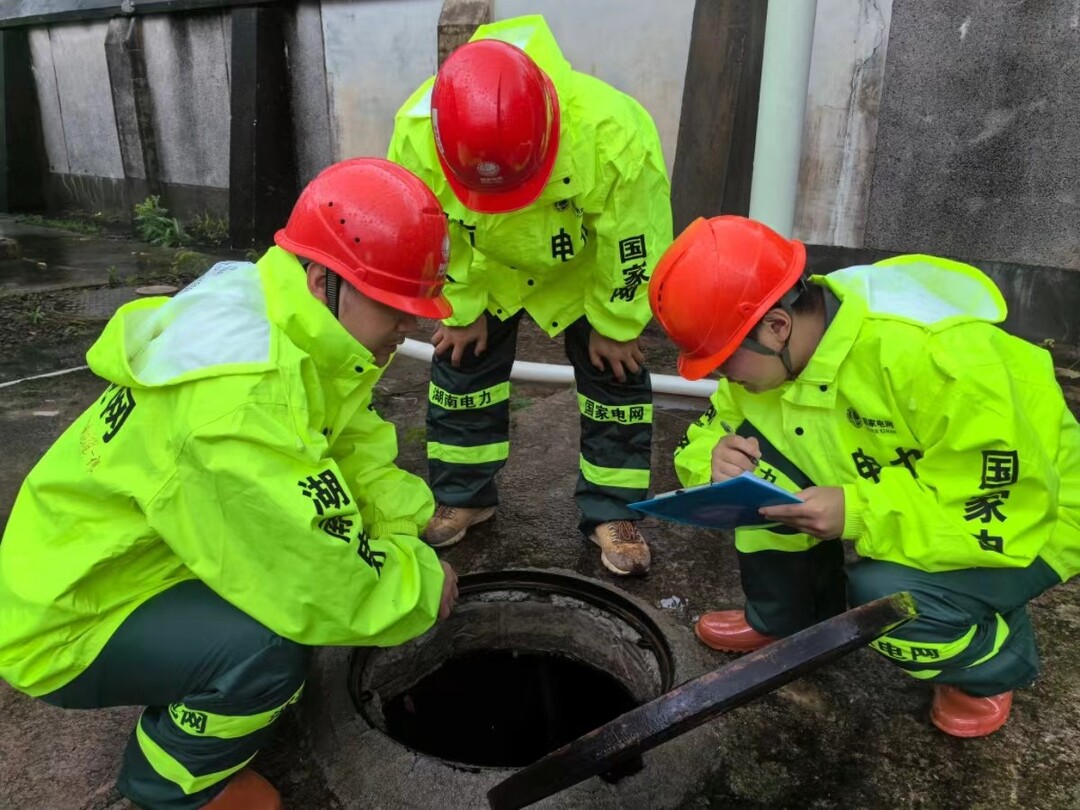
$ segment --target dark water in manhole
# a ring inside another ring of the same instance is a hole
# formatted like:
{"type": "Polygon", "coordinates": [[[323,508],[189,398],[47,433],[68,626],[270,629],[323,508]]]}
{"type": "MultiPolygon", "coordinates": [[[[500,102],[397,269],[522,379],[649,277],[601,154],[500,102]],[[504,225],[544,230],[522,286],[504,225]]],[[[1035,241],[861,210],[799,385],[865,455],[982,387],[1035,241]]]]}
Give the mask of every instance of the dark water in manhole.
{"type": "Polygon", "coordinates": [[[481,766],[522,767],[635,707],[637,703],[621,683],[607,673],[566,657],[530,652],[486,651],[455,657],[383,707],[389,735],[417,751],[454,761],[481,766]]]}

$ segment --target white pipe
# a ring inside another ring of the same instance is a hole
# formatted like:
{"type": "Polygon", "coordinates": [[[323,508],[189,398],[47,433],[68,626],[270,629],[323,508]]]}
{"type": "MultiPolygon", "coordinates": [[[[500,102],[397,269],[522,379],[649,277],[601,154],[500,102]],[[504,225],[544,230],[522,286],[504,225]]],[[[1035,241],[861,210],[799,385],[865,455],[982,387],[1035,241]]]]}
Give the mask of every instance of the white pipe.
{"type": "Polygon", "coordinates": [[[65,375],[71,373],[88,369],[88,365],[84,365],[67,369],[33,376],[6,382],[0,383],[0,388],[12,386],[25,382],[65,375]]]}
{"type": "Polygon", "coordinates": [[[793,235],[801,150],[817,0],[768,0],[749,216],[763,222],[787,238],[793,235]]]}
{"type": "MultiPolygon", "coordinates": [[[[514,361],[511,373],[511,380],[559,384],[572,384],[574,380],[573,368],[569,365],[549,364],[521,361],[514,361]]],[[[708,398],[716,391],[717,383],[713,380],[690,381],[676,376],[655,374],[651,376],[653,392],[692,397],[708,398]]],[[[398,355],[427,362],[431,362],[434,349],[430,344],[407,338],[397,351],[398,355]]]]}
{"type": "MultiPolygon", "coordinates": [[[[521,361],[514,361],[511,374],[511,380],[559,384],[567,384],[575,382],[572,366],[521,361]]],[[[689,381],[680,377],[653,374],[651,378],[653,392],[690,397],[710,398],[716,389],[716,382],[711,380],[689,381]]],[[[407,338],[396,354],[431,363],[434,348],[429,344],[407,338]]],[[[68,369],[0,383],[0,389],[30,381],[64,375],[90,368],[84,365],[68,369]]]]}

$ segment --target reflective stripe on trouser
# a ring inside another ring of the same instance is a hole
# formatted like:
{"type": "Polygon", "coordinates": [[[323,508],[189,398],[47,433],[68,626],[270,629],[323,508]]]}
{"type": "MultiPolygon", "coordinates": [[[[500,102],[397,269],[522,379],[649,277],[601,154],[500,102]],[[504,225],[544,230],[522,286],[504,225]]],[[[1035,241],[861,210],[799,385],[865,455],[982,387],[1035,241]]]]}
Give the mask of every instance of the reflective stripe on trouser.
{"type": "MultiPolygon", "coordinates": [[[[454,506],[491,506],[499,502],[494,477],[509,456],[509,379],[515,353],[521,311],[503,322],[487,312],[488,342],[485,352],[477,357],[470,346],[455,370],[447,353],[433,360],[427,419],[429,478],[437,502],[454,506]]],[[[583,317],[564,331],[566,353],[575,371],[581,417],[581,433],[578,482],[574,496],[582,514],[582,529],[587,531],[602,521],[641,518],[626,504],[646,497],[649,480],[652,410],[649,371],[628,374],[626,383],[618,383],[610,370],[598,371],[588,360],[588,343],[591,327],[583,317]]]]}
{"type": "Polygon", "coordinates": [[[586,318],[581,318],[569,326],[564,334],[566,356],[573,367],[578,394],[581,432],[578,480],[575,491],[575,500],[581,512],[580,528],[587,533],[599,523],[615,520],[639,520],[641,515],[628,507],[629,503],[644,499],[647,495],[650,476],[652,426],[652,399],[651,376],[644,366],[636,373],[626,372],[626,382],[618,382],[607,363],[602,371],[593,366],[589,358],[589,339],[593,329],[586,318]]]}
{"type": "Polygon", "coordinates": [[[509,419],[510,375],[515,356],[518,327],[523,312],[520,312],[503,321],[486,312],[488,335],[486,350],[477,357],[472,344],[465,350],[458,369],[453,367],[449,351],[433,358],[427,416],[427,449],[430,484],[437,503],[461,507],[493,506],[499,501],[494,477],[506,462],[509,452],[509,419]]]}
{"type": "MultiPolygon", "coordinates": [[[[778,637],[790,635],[844,611],[846,607],[844,553],[841,540],[829,540],[816,543],[802,550],[759,550],[752,552],[737,551],[741,581],[745,597],[745,612],[748,623],[759,632],[778,637]]],[[[777,543],[785,538],[778,536],[777,543]]],[[[798,534],[800,541],[806,537],[798,534]]]]}
{"type": "Polygon", "coordinates": [[[916,678],[956,686],[973,695],[991,696],[1028,684],[1038,675],[1039,665],[1037,646],[1025,604],[1061,580],[1041,559],[1026,568],[983,568],[931,573],[890,562],[863,560],[849,567],[849,598],[853,606],[899,591],[908,591],[914,597],[919,616],[870,646],[916,678]]]}
{"type": "Polygon", "coordinates": [[[200,581],[194,580],[179,584],[143,603],[119,628],[89,668],[69,684],[43,699],[63,708],[93,708],[122,705],[147,705],[129,741],[118,781],[118,789],[140,807],[186,810],[204,805],[223,788],[228,777],[245,766],[269,740],[280,711],[299,698],[310,657],[310,648],[285,640],[219,597],[200,581]]]}

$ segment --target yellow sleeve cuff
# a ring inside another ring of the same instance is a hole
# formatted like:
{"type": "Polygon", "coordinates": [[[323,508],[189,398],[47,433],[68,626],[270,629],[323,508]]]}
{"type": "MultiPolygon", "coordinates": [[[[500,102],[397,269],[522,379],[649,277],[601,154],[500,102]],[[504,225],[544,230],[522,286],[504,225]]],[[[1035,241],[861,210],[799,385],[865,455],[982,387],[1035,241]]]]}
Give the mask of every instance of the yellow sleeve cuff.
{"type": "Polygon", "coordinates": [[[418,537],[418,526],[414,521],[406,519],[398,519],[396,520],[383,520],[374,522],[371,526],[369,532],[369,537],[378,538],[388,535],[402,535],[414,537],[418,537]]]}
{"type": "Polygon", "coordinates": [[[845,540],[855,541],[859,539],[864,531],[863,504],[858,495],[856,485],[849,484],[842,487],[844,494],[844,522],[841,537],[845,540]]]}

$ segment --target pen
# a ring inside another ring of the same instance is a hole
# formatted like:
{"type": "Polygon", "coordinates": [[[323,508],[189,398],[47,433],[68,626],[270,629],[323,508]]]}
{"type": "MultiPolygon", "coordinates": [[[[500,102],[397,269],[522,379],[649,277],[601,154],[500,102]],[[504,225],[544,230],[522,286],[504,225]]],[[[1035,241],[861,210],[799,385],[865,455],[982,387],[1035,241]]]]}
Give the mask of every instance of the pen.
{"type": "MultiPolygon", "coordinates": [[[[725,421],[721,420],[720,424],[726,433],[730,435],[737,435],[734,429],[725,421]]],[[[746,451],[740,449],[739,452],[743,452],[755,467],[759,464],[759,460],[746,451]]]]}

